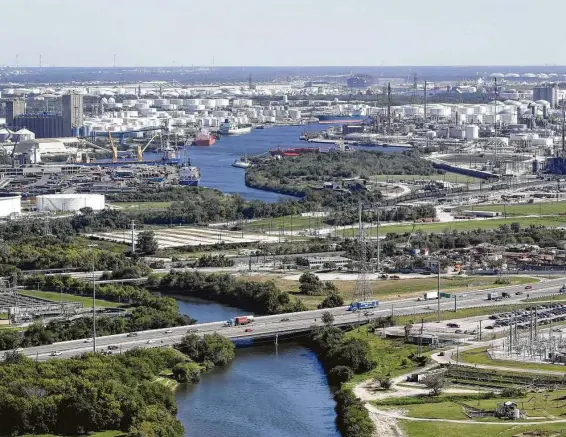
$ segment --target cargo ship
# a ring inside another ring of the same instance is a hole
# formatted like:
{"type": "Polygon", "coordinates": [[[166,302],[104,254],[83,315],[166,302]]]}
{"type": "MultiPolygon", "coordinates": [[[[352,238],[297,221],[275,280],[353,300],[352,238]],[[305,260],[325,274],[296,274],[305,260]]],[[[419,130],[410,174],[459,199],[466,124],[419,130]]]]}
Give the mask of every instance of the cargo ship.
{"type": "Polygon", "coordinates": [[[201,178],[200,172],[199,168],[190,164],[190,161],[186,161],[179,169],[179,184],[183,186],[198,186],[201,178]]]}
{"type": "Polygon", "coordinates": [[[246,134],[250,133],[252,129],[252,125],[238,125],[229,121],[227,118],[222,124],[221,122],[219,129],[219,133],[223,135],[237,135],[246,134]]]}
{"type": "Polygon", "coordinates": [[[313,148],[304,147],[300,148],[292,148],[282,149],[281,147],[277,147],[279,148],[270,150],[271,156],[290,157],[306,154],[316,153],[320,152],[320,148],[317,147],[313,148]]]}
{"type": "Polygon", "coordinates": [[[320,124],[342,123],[349,124],[356,123],[360,123],[364,122],[368,120],[367,116],[360,114],[362,113],[358,110],[351,113],[333,113],[325,112],[316,116],[320,124]]]}
{"type": "Polygon", "coordinates": [[[193,145],[198,146],[211,146],[215,144],[216,140],[215,136],[205,131],[201,131],[197,136],[193,142],[193,145]]]}

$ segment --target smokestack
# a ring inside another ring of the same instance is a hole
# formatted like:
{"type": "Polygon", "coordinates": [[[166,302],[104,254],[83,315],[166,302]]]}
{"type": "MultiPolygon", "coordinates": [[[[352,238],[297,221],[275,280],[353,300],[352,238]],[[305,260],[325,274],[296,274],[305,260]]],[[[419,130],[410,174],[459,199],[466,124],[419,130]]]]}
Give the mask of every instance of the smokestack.
{"type": "Polygon", "coordinates": [[[548,118],[548,109],[547,105],[543,105],[543,118],[546,119],[548,118]]]}

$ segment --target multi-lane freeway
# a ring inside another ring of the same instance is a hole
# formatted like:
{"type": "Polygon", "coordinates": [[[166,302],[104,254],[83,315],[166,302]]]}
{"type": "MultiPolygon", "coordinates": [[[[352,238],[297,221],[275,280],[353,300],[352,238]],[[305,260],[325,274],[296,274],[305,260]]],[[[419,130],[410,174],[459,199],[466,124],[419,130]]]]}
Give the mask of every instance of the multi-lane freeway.
{"type": "MultiPolygon", "coordinates": [[[[277,334],[287,334],[310,330],[313,325],[321,325],[322,312],[329,311],[334,315],[336,324],[366,322],[372,318],[390,315],[410,315],[437,311],[438,300],[420,301],[413,299],[404,299],[381,303],[377,308],[367,311],[348,312],[348,307],[341,307],[328,310],[318,310],[287,314],[256,317],[252,325],[240,326],[225,326],[225,321],[183,326],[167,329],[150,330],[139,332],[134,335],[123,334],[99,337],[96,340],[96,351],[107,351],[111,347],[115,353],[138,347],[156,347],[176,344],[189,332],[195,332],[199,335],[217,333],[233,340],[248,338],[273,337],[277,334]]],[[[487,290],[456,294],[456,298],[444,298],[440,300],[440,307],[442,311],[454,309],[455,301],[459,309],[472,307],[501,305],[517,303],[528,298],[542,297],[557,294],[565,282],[566,278],[557,278],[543,281],[532,285],[532,289],[525,289],[524,285],[507,286],[495,289],[500,293],[504,291],[510,293],[511,297],[497,302],[487,300],[487,290]]],[[[27,356],[41,360],[49,359],[55,351],[54,357],[69,357],[79,355],[85,352],[93,351],[94,342],[90,339],[83,339],[27,348],[22,351],[27,356]]],[[[198,314],[191,315],[198,319],[198,314]]]]}

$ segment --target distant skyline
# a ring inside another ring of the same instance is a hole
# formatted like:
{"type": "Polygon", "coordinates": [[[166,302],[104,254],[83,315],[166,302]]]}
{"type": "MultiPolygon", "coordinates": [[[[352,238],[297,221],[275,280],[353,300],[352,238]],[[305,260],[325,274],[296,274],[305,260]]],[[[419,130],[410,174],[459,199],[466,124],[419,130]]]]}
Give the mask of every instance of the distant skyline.
{"type": "Polygon", "coordinates": [[[471,2],[448,0],[406,0],[399,2],[384,0],[230,0],[201,1],[189,0],[18,0],[1,2],[2,13],[0,65],[31,67],[44,66],[74,66],[113,67],[115,57],[116,67],[157,66],[280,66],[392,66],[478,65],[487,66],[566,65],[566,53],[562,48],[566,33],[560,19],[566,15],[566,0],[547,0],[539,3],[525,0],[475,0],[471,2]]]}

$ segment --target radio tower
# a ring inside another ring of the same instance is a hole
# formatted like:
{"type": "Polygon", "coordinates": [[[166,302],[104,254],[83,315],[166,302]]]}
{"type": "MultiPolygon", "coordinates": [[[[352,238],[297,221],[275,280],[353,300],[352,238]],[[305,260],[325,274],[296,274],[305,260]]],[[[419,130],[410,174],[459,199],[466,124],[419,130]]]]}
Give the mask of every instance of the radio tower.
{"type": "Polygon", "coordinates": [[[370,281],[368,277],[367,249],[366,247],[365,232],[362,220],[362,205],[360,202],[359,207],[359,218],[358,241],[360,249],[360,269],[355,288],[354,302],[366,301],[370,299],[373,294],[370,281]]]}

